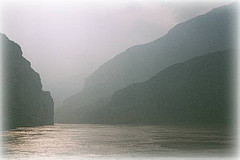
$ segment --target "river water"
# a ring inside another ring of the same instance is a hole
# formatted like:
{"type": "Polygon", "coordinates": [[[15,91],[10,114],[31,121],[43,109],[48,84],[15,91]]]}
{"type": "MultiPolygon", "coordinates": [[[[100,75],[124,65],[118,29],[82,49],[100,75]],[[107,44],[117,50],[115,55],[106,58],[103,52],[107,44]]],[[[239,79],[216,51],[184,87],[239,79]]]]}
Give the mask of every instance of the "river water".
{"type": "Polygon", "coordinates": [[[31,127],[22,127],[8,131],[4,131],[1,136],[3,140],[2,149],[3,152],[2,157],[6,159],[80,159],[110,159],[133,158],[156,158],[179,157],[184,159],[187,157],[215,157],[218,159],[221,157],[232,157],[235,155],[234,138],[219,128],[193,128],[157,126],[125,125],[106,125],[84,124],[56,124],[53,126],[31,127]]]}

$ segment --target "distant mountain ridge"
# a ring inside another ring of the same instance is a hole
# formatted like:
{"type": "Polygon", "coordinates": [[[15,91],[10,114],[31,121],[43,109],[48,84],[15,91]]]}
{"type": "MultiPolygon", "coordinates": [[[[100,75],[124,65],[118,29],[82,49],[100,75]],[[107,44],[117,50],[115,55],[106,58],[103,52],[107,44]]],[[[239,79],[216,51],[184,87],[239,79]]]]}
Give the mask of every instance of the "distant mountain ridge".
{"type": "Polygon", "coordinates": [[[47,79],[46,78],[44,82],[43,80],[44,88],[50,91],[54,100],[54,107],[55,109],[59,108],[62,104],[64,100],[64,99],[77,93],[83,89],[85,78],[86,78],[88,74],[86,73],[82,73],[84,74],[75,75],[73,76],[59,77],[55,79],[50,79],[52,78],[47,79]]]}
{"type": "Polygon", "coordinates": [[[3,88],[4,93],[3,112],[3,129],[10,129],[18,127],[27,126],[53,125],[54,121],[53,122],[54,103],[49,91],[42,91],[42,87],[41,80],[39,74],[32,69],[29,61],[25,59],[22,55],[22,51],[20,46],[6,37],[6,35],[0,34],[1,43],[0,45],[3,61],[3,88]]]}
{"type": "Polygon", "coordinates": [[[234,85],[233,76],[233,64],[234,52],[231,50],[225,50],[212,53],[194,58],[181,63],[175,64],[161,71],[153,77],[145,82],[133,84],[116,92],[111,99],[109,103],[103,104],[96,104],[92,106],[81,107],[69,113],[75,118],[66,119],[64,120],[70,123],[87,123],[120,124],[150,124],[173,125],[192,125],[196,126],[200,125],[215,126],[228,126],[233,122],[235,117],[233,115],[234,111],[232,95],[232,89],[234,85]]]}
{"type": "MultiPolygon", "coordinates": [[[[232,73],[234,64],[233,63],[234,52],[231,50],[225,50],[212,53],[189,60],[182,63],[175,64],[160,72],[150,79],[142,83],[130,85],[129,87],[119,90],[114,94],[108,107],[108,110],[114,111],[109,115],[113,116],[106,122],[125,123],[139,123],[162,124],[175,124],[214,125],[220,126],[230,124],[232,123],[234,110],[232,95],[232,88],[234,85],[233,77],[232,73]]],[[[104,120],[104,116],[97,121],[104,120]]]]}
{"type": "MultiPolygon", "coordinates": [[[[179,24],[174,27],[164,36],[152,42],[142,45],[132,47],[105,63],[97,70],[86,79],[83,91],[65,100],[63,105],[59,110],[59,112],[66,112],[70,109],[77,108],[92,104],[103,98],[108,98],[112,96],[116,91],[134,83],[142,82],[147,80],[162,70],[176,63],[182,62],[192,58],[206,54],[206,53],[233,48],[235,44],[234,33],[233,29],[236,25],[236,19],[235,15],[236,5],[235,3],[229,5],[223,6],[212,10],[205,14],[179,24]]],[[[57,112],[56,117],[61,119],[57,112]]],[[[82,116],[80,112],[78,116],[82,116]]]]}
{"type": "MultiPolygon", "coordinates": [[[[204,15],[198,16],[197,17],[187,21],[179,24],[174,27],[164,36],[154,41],[147,44],[135,46],[128,49],[103,65],[100,68],[87,78],[85,88],[90,88],[95,86],[98,84],[108,83],[108,78],[113,82],[112,78],[118,74],[126,74],[127,70],[132,75],[128,77],[131,78],[130,84],[134,81],[142,81],[146,80],[167,66],[171,63],[172,64],[186,60],[199,55],[203,55],[207,53],[219,50],[223,50],[232,47],[233,38],[233,29],[236,23],[233,10],[235,6],[232,4],[228,6],[220,7],[211,11],[204,15]],[[116,67],[120,67],[118,66],[122,66],[117,73],[116,67]],[[142,68],[143,69],[149,72],[147,73],[143,72],[142,68]],[[113,74],[110,76],[105,73],[113,74]],[[133,73],[135,77],[132,79],[133,73]],[[138,67],[134,66],[138,64],[138,67]],[[134,69],[131,67],[136,67],[134,69]],[[131,72],[133,70],[136,72],[131,72]],[[146,74],[146,76],[141,74],[146,74]],[[122,62],[126,61],[126,63],[122,62]],[[151,62],[150,64],[147,62],[151,62]]],[[[123,75],[118,76],[123,78],[123,75]]]]}

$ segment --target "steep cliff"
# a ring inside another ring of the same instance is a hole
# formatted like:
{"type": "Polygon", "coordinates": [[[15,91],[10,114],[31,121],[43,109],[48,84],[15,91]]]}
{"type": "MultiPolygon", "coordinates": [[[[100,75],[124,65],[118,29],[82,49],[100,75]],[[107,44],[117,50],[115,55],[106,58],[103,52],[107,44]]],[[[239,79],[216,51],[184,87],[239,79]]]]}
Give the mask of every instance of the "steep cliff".
{"type": "Polygon", "coordinates": [[[22,55],[22,51],[19,45],[14,42],[10,40],[4,35],[0,33],[1,42],[0,46],[3,60],[3,91],[4,95],[3,110],[3,125],[4,129],[8,129],[15,128],[19,126],[28,126],[51,125],[55,122],[53,122],[54,103],[49,91],[42,91],[42,87],[41,80],[39,74],[32,69],[29,61],[25,59],[22,55]]]}

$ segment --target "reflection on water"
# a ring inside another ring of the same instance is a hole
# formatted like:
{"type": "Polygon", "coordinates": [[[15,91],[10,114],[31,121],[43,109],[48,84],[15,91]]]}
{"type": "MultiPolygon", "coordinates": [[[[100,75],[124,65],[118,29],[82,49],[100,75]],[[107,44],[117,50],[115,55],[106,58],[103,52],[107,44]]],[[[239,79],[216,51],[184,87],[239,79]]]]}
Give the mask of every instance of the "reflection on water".
{"type": "Polygon", "coordinates": [[[86,158],[97,157],[162,157],[177,155],[175,156],[231,156],[234,150],[233,140],[235,140],[222,130],[217,128],[201,128],[201,129],[169,127],[161,126],[138,126],[116,125],[99,125],[77,124],[55,124],[54,126],[32,127],[24,127],[9,131],[3,132],[3,149],[5,158],[33,158],[33,156],[50,157],[54,158],[58,157],[77,158],[82,157],[86,158]]]}

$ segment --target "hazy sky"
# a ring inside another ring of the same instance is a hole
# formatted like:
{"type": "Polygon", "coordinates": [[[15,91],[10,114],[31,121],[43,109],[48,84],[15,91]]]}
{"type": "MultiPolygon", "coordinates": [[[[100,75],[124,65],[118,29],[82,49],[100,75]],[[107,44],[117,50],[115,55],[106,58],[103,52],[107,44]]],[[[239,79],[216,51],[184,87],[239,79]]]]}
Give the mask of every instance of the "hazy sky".
{"type": "Polygon", "coordinates": [[[198,15],[203,14],[215,7],[231,3],[231,1],[223,1],[220,3],[214,2],[194,3],[172,2],[156,0],[143,0],[139,1],[128,0],[114,1],[88,0],[45,0],[18,0],[14,1],[10,0],[6,0],[2,5],[1,18],[1,27],[0,32],[4,33],[12,40],[19,44],[22,48],[25,57],[32,63],[32,67],[41,75],[43,81],[52,78],[79,74],[84,73],[90,73],[96,69],[106,61],[130,47],[135,45],[149,42],[160,37],[176,24],[187,20],[198,15]]]}

